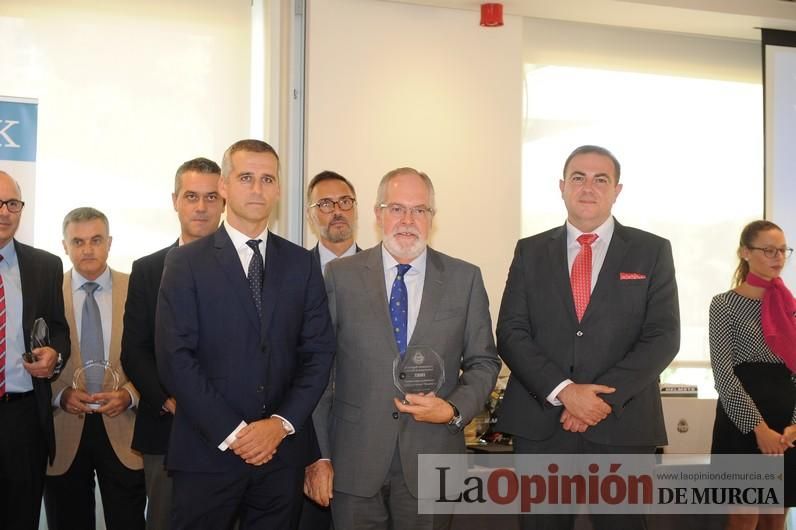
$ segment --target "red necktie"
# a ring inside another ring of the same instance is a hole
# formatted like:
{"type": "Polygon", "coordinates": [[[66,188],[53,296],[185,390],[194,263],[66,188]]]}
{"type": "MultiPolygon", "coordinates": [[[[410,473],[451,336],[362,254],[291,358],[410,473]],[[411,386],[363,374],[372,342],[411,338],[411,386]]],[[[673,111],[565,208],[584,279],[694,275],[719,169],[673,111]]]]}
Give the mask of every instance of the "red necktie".
{"type": "Polygon", "coordinates": [[[581,234],[576,241],[582,246],[573,263],[570,279],[572,292],[578,321],[581,321],[589,302],[590,298],[592,278],[592,252],[591,245],[598,238],[598,234],[581,234]]]}
{"type": "MultiPolygon", "coordinates": [[[[0,397],[4,396],[6,389],[5,381],[6,347],[6,311],[4,287],[2,276],[0,276],[0,397]]],[[[4,258],[0,255],[0,262],[4,258]]]]}

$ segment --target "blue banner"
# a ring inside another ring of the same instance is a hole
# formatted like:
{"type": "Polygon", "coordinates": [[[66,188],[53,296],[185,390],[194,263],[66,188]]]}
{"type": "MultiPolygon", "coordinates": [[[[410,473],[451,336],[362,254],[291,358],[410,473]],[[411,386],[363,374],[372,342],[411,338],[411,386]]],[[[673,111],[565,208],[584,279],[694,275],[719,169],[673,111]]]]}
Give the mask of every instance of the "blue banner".
{"type": "Polygon", "coordinates": [[[11,99],[0,99],[0,160],[34,162],[36,161],[37,140],[37,127],[38,107],[37,103],[18,101],[11,99]]]}

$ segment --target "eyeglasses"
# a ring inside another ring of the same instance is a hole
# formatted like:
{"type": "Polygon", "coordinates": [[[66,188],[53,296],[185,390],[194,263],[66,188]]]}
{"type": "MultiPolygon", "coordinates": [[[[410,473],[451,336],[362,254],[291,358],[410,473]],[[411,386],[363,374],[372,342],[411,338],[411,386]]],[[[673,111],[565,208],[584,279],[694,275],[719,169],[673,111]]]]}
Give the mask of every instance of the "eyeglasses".
{"type": "Polygon", "coordinates": [[[15,199],[7,200],[0,200],[0,210],[5,205],[10,213],[19,213],[23,208],[25,204],[24,201],[19,200],[15,199]]]}
{"type": "Polygon", "coordinates": [[[762,252],[768,258],[775,258],[780,252],[785,259],[790,258],[793,252],[793,248],[778,248],[768,247],[764,248],[756,247],[746,247],[752,250],[758,250],[762,252]]]}
{"type": "Polygon", "coordinates": [[[412,218],[419,217],[425,217],[426,215],[430,215],[434,213],[434,209],[426,206],[419,206],[409,207],[399,204],[392,203],[388,204],[379,204],[379,208],[386,209],[388,214],[392,217],[398,219],[403,218],[408,211],[412,218]]]}
{"type": "Polygon", "coordinates": [[[321,199],[315,203],[309,205],[309,208],[317,207],[321,212],[329,214],[334,212],[336,205],[342,211],[347,211],[351,210],[356,202],[356,199],[346,196],[336,201],[328,198],[321,199]]]}

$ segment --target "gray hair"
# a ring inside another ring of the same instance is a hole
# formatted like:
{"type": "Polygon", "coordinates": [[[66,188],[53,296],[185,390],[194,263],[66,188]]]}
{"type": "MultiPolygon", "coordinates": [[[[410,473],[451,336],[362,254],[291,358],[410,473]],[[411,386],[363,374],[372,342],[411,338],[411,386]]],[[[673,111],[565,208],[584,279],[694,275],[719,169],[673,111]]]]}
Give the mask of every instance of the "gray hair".
{"type": "Polygon", "coordinates": [[[211,174],[220,175],[221,170],[217,163],[209,159],[201,157],[198,157],[187,161],[180,165],[175,174],[174,191],[175,195],[178,193],[182,186],[182,176],[185,172],[192,171],[203,174],[211,174]]]}
{"type": "Polygon", "coordinates": [[[85,222],[97,219],[101,220],[105,225],[106,229],[109,234],[109,222],[107,216],[97,209],[90,207],[79,207],[66,214],[63,221],[62,229],[63,237],[66,238],[66,232],[67,226],[71,223],[85,222]]]}
{"type": "Polygon", "coordinates": [[[228,179],[232,166],[231,158],[236,152],[241,151],[257,153],[271,153],[279,161],[278,155],[273,147],[269,144],[261,140],[253,139],[244,139],[233,143],[225,152],[222,159],[221,170],[221,174],[225,181],[228,179]]]}
{"type": "Polygon", "coordinates": [[[390,171],[382,177],[378,187],[375,206],[378,207],[386,201],[387,187],[392,179],[402,174],[412,174],[418,176],[425,184],[428,190],[430,204],[426,205],[435,211],[435,193],[433,184],[429,176],[425,173],[410,167],[402,167],[390,171]]]}

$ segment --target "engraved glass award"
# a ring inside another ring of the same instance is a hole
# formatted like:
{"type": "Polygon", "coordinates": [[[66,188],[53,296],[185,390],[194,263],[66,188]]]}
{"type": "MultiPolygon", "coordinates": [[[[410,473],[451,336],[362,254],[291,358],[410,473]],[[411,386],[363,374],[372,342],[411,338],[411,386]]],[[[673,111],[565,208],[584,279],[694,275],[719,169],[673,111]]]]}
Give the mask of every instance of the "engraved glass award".
{"type": "Polygon", "coordinates": [[[404,395],[411,393],[416,394],[423,393],[438,392],[445,380],[445,369],[442,359],[432,348],[425,346],[413,346],[408,348],[403,358],[397,357],[393,363],[394,384],[404,395]]]}
{"type": "MultiPolygon", "coordinates": [[[[29,343],[31,350],[42,347],[49,346],[50,344],[49,329],[44,318],[39,317],[34,322],[31,330],[30,341],[29,343]]],[[[37,360],[31,352],[26,352],[22,354],[25,362],[32,363],[37,360]]]]}
{"type": "MultiPolygon", "coordinates": [[[[93,394],[101,392],[109,392],[118,390],[120,385],[120,378],[119,373],[109,361],[100,361],[92,360],[86,362],[75,370],[72,383],[73,388],[87,392],[89,394],[93,394]]],[[[99,408],[100,403],[91,403],[87,405],[92,408],[99,408]]]]}

